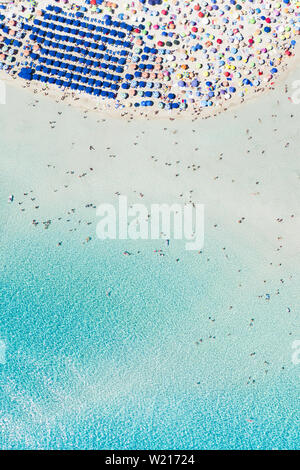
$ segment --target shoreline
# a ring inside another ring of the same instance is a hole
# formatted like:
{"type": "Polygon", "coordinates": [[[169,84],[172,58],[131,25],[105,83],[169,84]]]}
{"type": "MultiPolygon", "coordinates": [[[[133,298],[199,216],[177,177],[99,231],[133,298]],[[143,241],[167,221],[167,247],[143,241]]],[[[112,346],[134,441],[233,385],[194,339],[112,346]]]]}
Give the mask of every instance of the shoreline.
{"type": "Polygon", "coordinates": [[[55,101],[57,103],[62,102],[68,106],[74,107],[84,112],[91,112],[95,113],[100,117],[116,119],[128,118],[136,120],[154,120],[186,120],[193,121],[198,119],[203,120],[216,117],[224,113],[240,109],[243,105],[259,99],[266,94],[274,92],[278,88],[283,86],[287,78],[295,69],[299,65],[300,44],[298,44],[293,60],[280,74],[280,78],[276,81],[272,87],[258,90],[257,92],[247,96],[240,101],[238,99],[229,101],[226,107],[219,109],[213,107],[209,113],[209,108],[200,108],[199,113],[195,114],[190,108],[184,112],[164,111],[151,111],[147,113],[135,112],[133,113],[131,108],[127,108],[120,110],[113,110],[103,107],[98,107],[96,102],[91,102],[88,98],[82,97],[82,95],[77,96],[57,90],[53,87],[49,88],[45,88],[37,83],[30,85],[24,85],[24,81],[20,79],[10,77],[4,72],[0,70],[0,79],[10,85],[19,89],[23,88],[30,91],[37,98],[41,95],[55,101]]]}

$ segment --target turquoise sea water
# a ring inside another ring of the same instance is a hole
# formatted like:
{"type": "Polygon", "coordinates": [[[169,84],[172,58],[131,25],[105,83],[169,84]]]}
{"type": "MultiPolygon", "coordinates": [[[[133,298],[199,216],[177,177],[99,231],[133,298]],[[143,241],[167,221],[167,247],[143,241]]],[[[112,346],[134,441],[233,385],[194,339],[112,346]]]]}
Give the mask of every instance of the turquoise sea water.
{"type": "MultiPolygon", "coordinates": [[[[76,225],[73,214],[45,230],[41,223],[34,228],[30,221],[40,212],[27,208],[22,214],[18,203],[24,191],[41,180],[39,197],[42,201],[43,186],[47,186],[38,165],[23,174],[21,162],[24,158],[48,161],[43,155],[44,142],[36,141],[36,147],[23,148],[19,129],[14,131],[18,141],[12,145],[13,134],[6,133],[8,116],[3,112],[1,138],[1,184],[0,307],[0,336],[6,347],[6,362],[0,365],[0,448],[5,449],[142,449],[244,449],[297,448],[299,444],[299,367],[291,363],[292,343],[299,331],[298,296],[299,278],[295,272],[289,280],[290,266],[285,266],[279,273],[270,267],[268,256],[264,254],[264,245],[257,247],[255,237],[240,239],[228,232],[219,234],[207,227],[205,248],[201,254],[186,252],[181,243],[172,241],[169,248],[164,242],[100,241],[95,239],[95,212],[88,213],[92,224],[74,232],[68,230],[76,225]],[[17,195],[14,204],[7,204],[7,198],[11,191],[17,195]],[[165,256],[160,256],[156,249],[162,249],[165,256]],[[91,233],[92,241],[83,243],[91,233]],[[125,249],[133,255],[123,256],[125,249]],[[283,286],[279,278],[287,279],[283,286]],[[267,277],[267,287],[262,281],[267,277]]],[[[40,220],[46,220],[46,214],[61,215],[61,209],[43,201],[40,220]]],[[[67,207],[76,207],[73,199],[67,207]]],[[[24,125],[31,125],[24,117],[24,125]]]]}
{"type": "MultiPolygon", "coordinates": [[[[98,245],[77,249],[71,244],[60,252],[35,239],[30,243],[13,243],[10,249],[1,254],[1,265],[4,269],[1,281],[1,329],[7,344],[7,363],[1,366],[1,448],[275,448],[296,448],[298,443],[297,398],[298,378],[295,374],[295,366],[290,365],[290,348],[285,321],[278,325],[272,323],[274,304],[265,301],[249,306],[249,298],[229,291],[236,276],[232,262],[227,269],[219,259],[211,264],[198,262],[191,276],[190,267],[175,266],[171,254],[163,259],[152,256],[150,247],[142,247],[141,258],[120,256],[122,247],[110,246],[111,242],[99,249],[98,245]],[[257,324],[253,332],[247,325],[254,311],[257,324]],[[228,312],[226,302],[235,301],[234,313],[228,312]],[[251,350],[257,351],[257,358],[248,357],[251,350]],[[104,295],[108,285],[111,290],[110,298],[104,295]],[[204,343],[198,346],[194,343],[201,336],[204,343]],[[247,385],[249,375],[256,381],[247,385]],[[222,277],[215,273],[216,269],[222,270],[222,277]],[[211,314],[215,322],[208,320],[211,314]]],[[[284,310],[284,304],[291,293],[288,289],[274,308],[284,310]]],[[[251,293],[255,292],[255,286],[247,286],[251,293]]]]}

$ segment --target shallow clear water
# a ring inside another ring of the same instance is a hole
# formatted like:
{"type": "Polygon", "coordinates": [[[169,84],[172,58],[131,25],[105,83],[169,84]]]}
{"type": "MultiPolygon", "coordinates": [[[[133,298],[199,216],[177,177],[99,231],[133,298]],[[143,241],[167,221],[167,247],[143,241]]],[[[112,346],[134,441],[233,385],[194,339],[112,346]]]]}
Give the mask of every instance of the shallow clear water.
{"type": "MultiPolygon", "coordinates": [[[[22,146],[22,135],[34,127],[38,137],[39,127],[37,114],[33,124],[30,117],[13,120],[21,101],[12,99],[9,113],[1,109],[1,206],[0,289],[0,335],[6,346],[6,363],[0,365],[0,448],[102,449],[143,448],[157,449],[284,448],[295,449],[299,444],[299,417],[297,413],[299,370],[291,361],[291,344],[299,330],[297,315],[299,277],[295,274],[285,285],[280,285],[280,277],[288,278],[290,267],[272,277],[264,289],[261,281],[271,273],[264,252],[264,240],[259,248],[251,239],[239,239],[228,231],[220,237],[208,228],[203,254],[185,252],[181,242],[171,242],[169,249],[164,242],[99,241],[95,239],[95,212],[88,214],[93,225],[82,227],[75,233],[68,230],[76,225],[65,218],[44,230],[42,225],[33,228],[31,221],[38,212],[26,205],[27,212],[21,214],[18,202],[24,190],[33,187],[41,202],[41,220],[60,215],[64,209],[42,198],[49,182],[42,170],[56,144],[46,146],[45,139],[36,138],[35,147],[22,146]],[[14,204],[7,204],[9,193],[17,194],[14,204]],[[32,173],[23,169],[31,161],[32,173]],[[83,243],[90,233],[93,241],[83,243]],[[154,253],[161,248],[165,256],[154,253]],[[132,256],[122,256],[126,249],[132,256]],[[62,246],[57,247],[58,240],[63,240],[62,246]]],[[[51,118],[57,105],[47,100],[44,111],[51,118]]],[[[51,137],[40,122],[40,135],[51,137]]],[[[68,200],[68,208],[76,206],[77,200],[68,200]]]]}

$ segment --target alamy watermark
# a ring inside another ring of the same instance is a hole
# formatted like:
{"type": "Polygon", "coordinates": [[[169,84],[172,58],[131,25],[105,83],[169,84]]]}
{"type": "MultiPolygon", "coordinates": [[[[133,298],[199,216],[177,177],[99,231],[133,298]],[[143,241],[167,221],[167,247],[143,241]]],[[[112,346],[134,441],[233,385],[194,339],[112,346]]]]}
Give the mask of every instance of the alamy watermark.
{"type": "Polygon", "coordinates": [[[173,239],[186,241],[185,246],[185,250],[202,250],[204,243],[204,205],[187,203],[188,204],[152,204],[147,207],[146,205],[139,203],[128,205],[127,196],[119,196],[118,207],[112,204],[100,204],[97,209],[97,216],[101,218],[97,225],[96,231],[98,238],[103,240],[107,239],[132,240],[152,240],[163,239],[168,240],[173,239]]]}
{"type": "Polygon", "coordinates": [[[4,80],[0,80],[0,104],[6,105],[6,84],[4,80]]]}
{"type": "Polygon", "coordinates": [[[6,363],[6,343],[2,340],[0,338],[0,365],[6,363]]]}
{"type": "Polygon", "coordinates": [[[300,340],[294,340],[292,344],[293,353],[292,354],[292,363],[295,365],[299,365],[300,363],[300,340]]]}
{"type": "Polygon", "coordinates": [[[291,101],[292,103],[297,105],[300,104],[300,80],[295,80],[294,82],[293,80],[292,86],[293,90],[294,90],[291,97],[291,101]]]}

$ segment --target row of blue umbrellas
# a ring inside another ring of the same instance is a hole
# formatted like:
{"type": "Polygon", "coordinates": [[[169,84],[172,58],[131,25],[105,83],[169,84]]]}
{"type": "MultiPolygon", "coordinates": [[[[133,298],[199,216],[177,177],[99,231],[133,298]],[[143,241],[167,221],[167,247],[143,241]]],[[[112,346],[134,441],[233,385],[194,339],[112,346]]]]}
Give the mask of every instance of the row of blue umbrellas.
{"type": "MultiPolygon", "coordinates": [[[[99,56],[100,59],[104,55],[95,51],[88,51],[87,49],[83,49],[78,46],[80,45],[73,46],[69,45],[65,45],[57,42],[53,42],[48,39],[38,38],[36,38],[36,41],[42,44],[46,47],[51,47],[55,49],[59,49],[68,52],[75,52],[79,54],[86,55],[88,55],[92,57],[99,56]]],[[[120,60],[117,56],[108,54],[109,52],[105,47],[102,52],[105,50],[107,50],[107,54],[108,59],[106,60],[111,61],[116,63],[120,60]]],[[[119,53],[120,56],[125,57],[129,54],[126,50],[121,50],[119,53]]],[[[123,64],[125,63],[124,61],[123,64]]]]}
{"type": "Polygon", "coordinates": [[[70,27],[73,26],[77,28],[81,27],[89,30],[90,31],[102,32],[105,34],[109,34],[112,30],[106,27],[111,26],[117,28],[124,29],[129,32],[132,31],[133,27],[125,23],[120,23],[116,21],[112,22],[105,22],[105,26],[97,26],[91,23],[87,23],[76,20],[72,20],[67,18],[54,16],[53,15],[45,14],[42,20],[38,19],[34,20],[34,24],[46,23],[45,20],[50,21],[54,21],[66,25],[70,27]]]}
{"type": "MultiPolygon", "coordinates": [[[[95,38],[95,40],[98,40],[102,37],[98,34],[95,34],[90,32],[86,32],[83,30],[76,28],[71,28],[67,26],[58,25],[54,23],[50,23],[36,19],[35,18],[34,23],[35,26],[41,26],[41,27],[68,33],[69,34],[71,33],[75,35],[79,34],[83,37],[95,38]]],[[[113,29],[98,27],[91,25],[92,28],[96,29],[96,32],[100,32],[103,34],[115,37],[124,38],[127,36],[124,32],[113,29]]],[[[94,30],[89,28],[90,30],[94,30]]]]}
{"type": "MultiPolygon", "coordinates": [[[[42,46],[55,49],[59,49],[63,51],[69,52],[73,52],[84,55],[89,55],[90,57],[94,57],[103,58],[103,54],[93,51],[81,48],[79,45],[74,45],[74,46],[62,44],[62,43],[52,41],[48,39],[38,38],[40,37],[35,37],[35,40],[39,43],[44,45],[42,46]]],[[[101,52],[107,51],[107,61],[111,61],[116,63],[125,64],[126,60],[122,59],[120,62],[120,58],[115,55],[109,55],[109,50],[103,47],[101,52]]],[[[125,57],[128,55],[128,51],[122,49],[119,53],[120,57],[125,57]]]]}
{"type": "MultiPolygon", "coordinates": [[[[46,74],[49,79],[50,74],[52,76],[56,75],[60,79],[65,78],[72,82],[79,82],[93,86],[101,87],[109,89],[116,91],[119,89],[119,85],[106,81],[98,80],[78,75],[73,74],[68,72],[59,71],[45,67],[37,66],[34,72],[40,72],[46,74]]],[[[35,79],[35,73],[32,78],[35,79]]]]}
{"type": "MultiPolygon", "coordinates": [[[[36,27],[32,29],[34,34],[30,34],[30,39],[34,41],[37,39],[37,35],[60,41],[79,44],[79,45],[83,45],[86,47],[90,47],[94,49],[104,50],[105,45],[97,43],[83,40],[74,36],[64,35],[57,34],[50,31],[46,31],[36,27]]],[[[104,36],[100,38],[102,42],[106,44],[111,45],[121,46],[127,48],[131,48],[131,43],[127,41],[116,40],[108,37],[104,36]]]]}
{"type": "Polygon", "coordinates": [[[103,87],[104,83],[98,82],[93,83],[92,81],[87,82],[88,86],[83,85],[70,82],[72,81],[65,81],[60,78],[50,77],[44,75],[40,75],[36,73],[33,73],[33,70],[29,68],[22,68],[18,76],[26,80],[32,80],[40,81],[44,83],[48,82],[60,86],[70,87],[73,90],[85,91],[86,93],[91,94],[93,93],[96,96],[100,96],[114,99],[116,97],[115,93],[103,90],[99,89],[101,88],[95,89],[93,88],[92,83],[97,86],[97,84],[103,87]]]}
{"type": "MultiPolygon", "coordinates": [[[[75,61],[83,59],[83,57],[73,56],[75,55],[64,53],[69,52],[80,53],[91,58],[94,58],[98,60],[103,60],[106,62],[111,62],[114,64],[124,65],[126,62],[125,58],[121,59],[115,56],[111,56],[108,54],[96,53],[92,51],[87,52],[87,51],[82,52],[83,50],[79,48],[75,48],[72,50],[64,49],[65,52],[60,52],[56,50],[52,49],[48,49],[44,46],[48,46],[47,45],[45,40],[41,49],[41,54],[60,57],[61,58],[65,58],[66,60],[75,61]]],[[[100,62],[96,62],[94,66],[100,66],[100,62]]],[[[53,47],[57,50],[56,46],[54,43],[53,47]]],[[[113,66],[110,63],[109,66],[113,66]]]]}
{"type": "MultiPolygon", "coordinates": [[[[52,60],[45,58],[39,58],[40,65],[41,64],[43,64],[49,66],[53,66],[58,69],[62,68],[63,69],[67,69],[70,71],[86,75],[90,75],[103,77],[108,77],[107,80],[115,81],[116,82],[121,80],[123,78],[119,75],[114,75],[101,70],[95,70],[91,69],[88,67],[74,66],[74,65],[61,62],[58,60],[52,60]]],[[[30,57],[34,56],[33,52],[30,57]]]]}
{"type": "MultiPolygon", "coordinates": [[[[64,53],[54,50],[49,50],[45,48],[41,48],[41,54],[55,58],[62,59],[72,62],[82,64],[89,63],[87,64],[93,67],[100,67],[114,71],[118,73],[123,73],[124,69],[123,64],[125,63],[118,60],[113,63],[109,63],[110,61],[109,56],[101,54],[93,55],[95,56],[89,55],[88,58],[84,57],[80,57],[70,54],[64,53]],[[92,58],[99,59],[95,61],[91,60],[92,58]],[[106,62],[100,62],[99,60],[102,60],[106,62]]],[[[35,57],[38,55],[34,53],[32,56],[33,60],[38,60],[42,61],[45,59],[42,55],[39,57],[35,57]]]]}
{"type": "MultiPolygon", "coordinates": [[[[39,55],[31,51],[30,56],[34,61],[39,60],[37,61],[41,63],[45,63],[48,61],[56,61],[54,62],[60,65],[56,65],[63,68],[69,68],[69,70],[79,69],[83,68],[89,68],[89,73],[95,72],[99,73],[103,70],[99,70],[100,62],[95,62],[91,60],[87,60],[82,58],[78,60],[75,64],[70,64],[62,61],[63,59],[55,54],[55,57],[52,59],[42,56],[37,56],[39,55]],[[91,67],[97,67],[96,69],[92,69],[91,67]]],[[[101,69],[107,70],[111,72],[122,73],[124,71],[123,67],[112,65],[114,64],[107,64],[103,62],[101,64],[101,69]]],[[[64,60],[68,60],[70,58],[65,56],[64,60]]]]}

